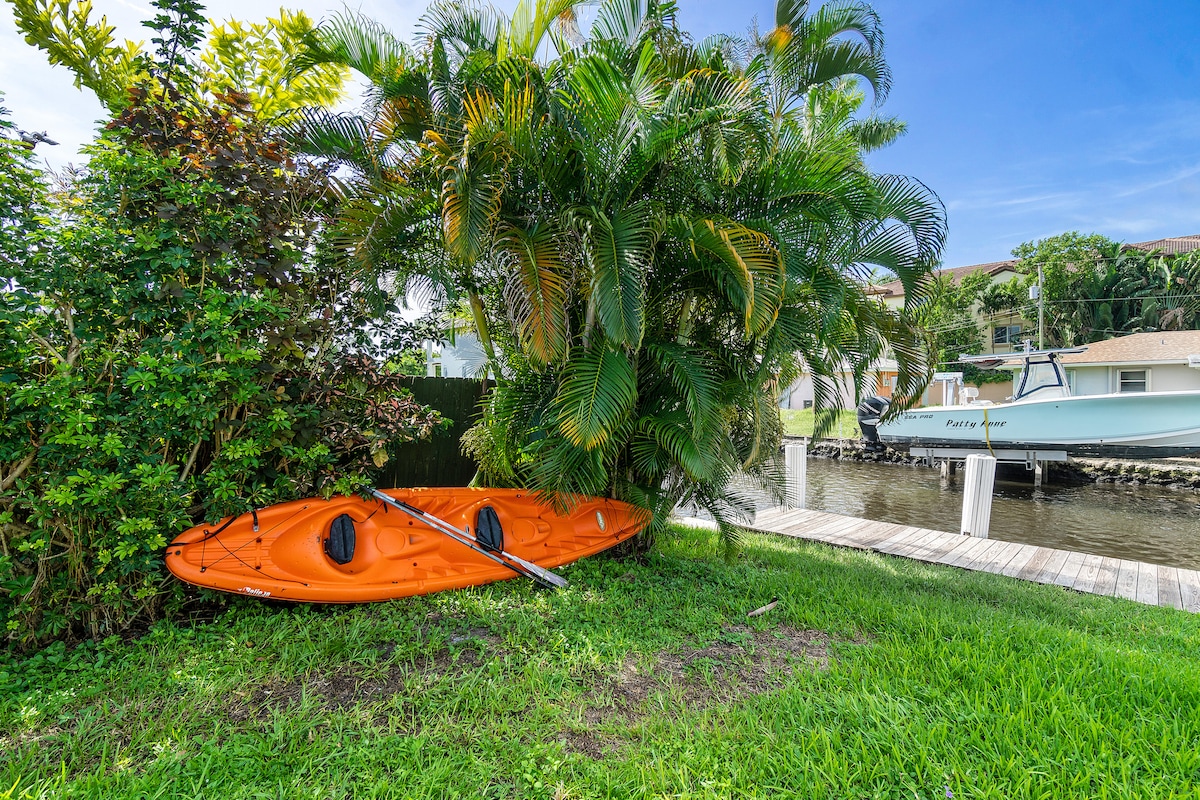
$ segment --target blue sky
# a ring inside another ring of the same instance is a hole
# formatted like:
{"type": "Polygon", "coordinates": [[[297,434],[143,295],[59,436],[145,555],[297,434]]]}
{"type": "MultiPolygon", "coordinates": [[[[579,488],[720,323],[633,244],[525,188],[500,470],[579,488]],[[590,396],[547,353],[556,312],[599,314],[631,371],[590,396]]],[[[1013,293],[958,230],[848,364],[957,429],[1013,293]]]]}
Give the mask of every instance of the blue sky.
{"type": "MultiPolygon", "coordinates": [[[[950,230],[944,264],[954,266],[1004,259],[1019,243],[1069,230],[1101,233],[1125,242],[1200,233],[1200,49],[1195,45],[1200,24],[1200,0],[1001,2],[970,0],[878,0],[873,4],[882,17],[895,85],[882,110],[909,123],[909,133],[890,148],[870,157],[875,170],[913,175],[935,189],[947,206],[950,230]]],[[[6,7],[0,15],[0,87],[17,122],[27,129],[46,129],[64,144],[48,152],[56,165],[67,161],[101,112],[94,99],[73,89],[68,73],[46,66],[42,55],[20,42],[6,7]]],[[[773,4],[760,0],[738,3],[714,0],[679,0],[681,25],[699,38],[714,32],[744,33],[755,16],[765,29],[773,19],[773,4]]],[[[361,7],[407,39],[425,3],[362,0],[361,7]]],[[[93,0],[122,36],[145,39],[136,22],[150,14],[142,0],[93,0]]],[[[262,19],[279,6],[266,0],[212,0],[208,13],[218,18],[262,19]]],[[[286,2],[317,17],[341,5],[325,0],[286,2]]]]}

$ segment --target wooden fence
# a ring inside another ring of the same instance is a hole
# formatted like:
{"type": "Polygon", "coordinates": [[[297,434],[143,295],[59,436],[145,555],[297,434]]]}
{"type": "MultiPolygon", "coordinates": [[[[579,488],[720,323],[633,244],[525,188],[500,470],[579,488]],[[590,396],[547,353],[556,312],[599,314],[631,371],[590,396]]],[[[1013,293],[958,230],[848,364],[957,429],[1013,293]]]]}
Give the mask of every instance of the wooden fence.
{"type": "Polygon", "coordinates": [[[449,429],[436,431],[430,440],[409,442],[398,445],[382,471],[381,485],[388,487],[433,486],[465,486],[476,473],[476,463],[461,453],[460,440],[464,433],[480,416],[479,405],[485,390],[483,381],[463,378],[413,377],[409,386],[416,400],[437,410],[455,423],[449,429]]]}

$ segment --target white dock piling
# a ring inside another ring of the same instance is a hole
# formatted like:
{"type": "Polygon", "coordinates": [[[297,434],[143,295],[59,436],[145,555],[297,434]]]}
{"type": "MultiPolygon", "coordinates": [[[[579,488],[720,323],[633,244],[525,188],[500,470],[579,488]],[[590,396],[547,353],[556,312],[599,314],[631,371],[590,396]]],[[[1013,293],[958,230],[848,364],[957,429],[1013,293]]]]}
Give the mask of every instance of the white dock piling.
{"type": "Polygon", "coordinates": [[[961,522],[961,533],[982,538],[988,538],[991,512],[991,505],[997,459],[989,455],[972,454],[966,457],[965,464],[964,495],[961,522]]]}
{"type": "Polygon", "coordinates": [[[807,448],[806,443],[789,443],[784,447],[785,457],[786,481],[786,503],[788,507],[802,509],[806,507],[807,448]]]}

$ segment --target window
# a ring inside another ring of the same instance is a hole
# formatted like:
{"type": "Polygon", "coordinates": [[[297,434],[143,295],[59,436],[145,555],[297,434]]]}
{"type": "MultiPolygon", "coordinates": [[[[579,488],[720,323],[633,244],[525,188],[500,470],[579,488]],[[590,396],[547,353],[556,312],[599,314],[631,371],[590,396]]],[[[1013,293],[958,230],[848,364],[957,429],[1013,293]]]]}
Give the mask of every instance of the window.
{"type": "Polygon", "coordinates": [[[1014,325],[996,326],[993,331],[993,344],[1001,345],[1006,344],[1014,344],[1018,343],[1020,334],[1022,329],[1020,324],[1014,325]]]}
{"type": "Polygon", "coordinates": [[[811,409],[813,406],[813,400],[803,400],[803,409],[811,409]]]}
{"type": "Polygon", "coordinates": [[[1144,392],[1148,391],[1149,377],[1149,370],[1121,370],[1118,372],[1119,382],[1119,392],[1123,393],[1130,392],[1144,392]]]}

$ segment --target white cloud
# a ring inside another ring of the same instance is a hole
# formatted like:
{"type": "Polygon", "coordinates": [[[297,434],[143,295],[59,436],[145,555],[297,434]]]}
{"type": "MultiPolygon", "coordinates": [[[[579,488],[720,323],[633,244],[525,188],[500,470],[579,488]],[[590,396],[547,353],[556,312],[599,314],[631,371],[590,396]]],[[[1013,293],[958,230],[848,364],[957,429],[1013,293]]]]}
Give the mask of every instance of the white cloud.
{"type": "Polygon", "coordinates": [[[1171,174],[1165,177],[1158,177],[1147,182],[1135,185],[1116,194],[1115,197],[1127,197],[1162,188],[1185,180],[1200,173],[1200,165],[1176,170],[1171,174]]]}

